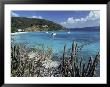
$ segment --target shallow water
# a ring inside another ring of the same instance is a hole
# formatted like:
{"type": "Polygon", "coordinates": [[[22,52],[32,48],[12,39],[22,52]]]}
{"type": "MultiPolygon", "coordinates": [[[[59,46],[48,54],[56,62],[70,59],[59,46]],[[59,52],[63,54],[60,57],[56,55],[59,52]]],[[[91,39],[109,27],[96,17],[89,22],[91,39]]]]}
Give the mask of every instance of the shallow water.
{"type": "Polygon", "coordinates": [[[16,43],[24,43],[28,44],[29,47],[37,47],[42,44],[47,48],[47,47],[52,48],[53,52],[55,53],[59,53],[63,52],[63,48],[65,44],[67,45],[66,49],[69,50],[67,49],[71,48],[72,42],[75,41],[79,44],[77,45],[81,45],[85,44],[81,51],[79,55],[81,56],[88,57],[96,55],[96,53],[100,51],[100,33],[98,32],[90,32],[86,31],[82,32],[74,31],[76,32],[70,32],[70,34],[69,34],[66,32],[53,32],[57,34],[54,36],[52,36],[51,32],[45,33],[47,32],[31,32],[19,34],[13,35],[11,37],[14,41],[16,43]]]}

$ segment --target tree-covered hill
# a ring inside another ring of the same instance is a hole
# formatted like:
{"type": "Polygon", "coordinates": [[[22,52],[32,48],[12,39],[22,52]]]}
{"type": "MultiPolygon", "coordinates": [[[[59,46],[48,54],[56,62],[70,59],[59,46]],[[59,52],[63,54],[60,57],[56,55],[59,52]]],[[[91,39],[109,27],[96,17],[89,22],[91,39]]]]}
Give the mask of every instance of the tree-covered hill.
{"type": "Polygon", "coordinates": [[[48,20],[42,19],[33,18],[19,17],[11,17],[11,32],[17,32],[19,29],[23,31],[51,31],[64,30],[65,28],[59,24],[53,22],[48,20]]]}

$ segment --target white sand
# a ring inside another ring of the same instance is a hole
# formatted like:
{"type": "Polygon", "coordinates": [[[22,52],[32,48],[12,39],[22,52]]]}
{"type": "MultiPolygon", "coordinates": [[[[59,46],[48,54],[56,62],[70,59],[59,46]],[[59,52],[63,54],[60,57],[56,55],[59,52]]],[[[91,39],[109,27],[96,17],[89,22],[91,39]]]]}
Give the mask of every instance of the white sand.
{"type": "Polygon", "coordinates": [[[27,32],[14,32],[16,33],[11,33],[11,35],[21,34],[25,33],[29,33],[27,32]]]}

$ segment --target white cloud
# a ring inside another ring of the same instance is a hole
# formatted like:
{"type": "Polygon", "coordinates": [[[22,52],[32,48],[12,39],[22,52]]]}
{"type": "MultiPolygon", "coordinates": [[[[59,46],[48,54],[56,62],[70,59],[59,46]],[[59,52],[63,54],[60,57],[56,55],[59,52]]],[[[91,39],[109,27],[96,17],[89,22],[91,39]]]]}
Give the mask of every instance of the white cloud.
{"type": "Polygon", "coordinates": [[[15,13],[16,12],[11,12],[11,15],[14,17],[19,17],[19,14],[15,13]]]}
{"type": "Polygon", "coordinates": [[[100,22],[100,11],[90,11],[90,12],[86,17],[82,18],[77,18],[69,17],[65,22],[61,22],[61,25],[65,26],[63,27],[73,28],[77,28],[88,27],[99,26],[100,22]]]}
{"type": "Polygon", "coordinates": [[[33,16],[30,18],[35,18],[42,19],[42,16],[33,16]]]}

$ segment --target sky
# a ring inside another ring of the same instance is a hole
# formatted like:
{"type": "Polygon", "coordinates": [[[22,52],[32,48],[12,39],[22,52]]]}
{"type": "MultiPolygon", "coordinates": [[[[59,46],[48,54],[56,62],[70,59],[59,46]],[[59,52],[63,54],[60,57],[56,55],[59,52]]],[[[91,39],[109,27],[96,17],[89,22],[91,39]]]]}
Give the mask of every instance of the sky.
{"type": "Polygon", "coordinates": [[[33,18],[46,19],[62,25],[63,26],[67,28],[78,28],[89,27],[100,26],[100,11],[92,11],[94,10],[88,11],[31,11],[33,10],[29,11],[22,11],[24,10],[20,11],[21,10],[17,11],[13,11],[11,12],[11,16],[16,17],[22,17],[33,18]]]}

